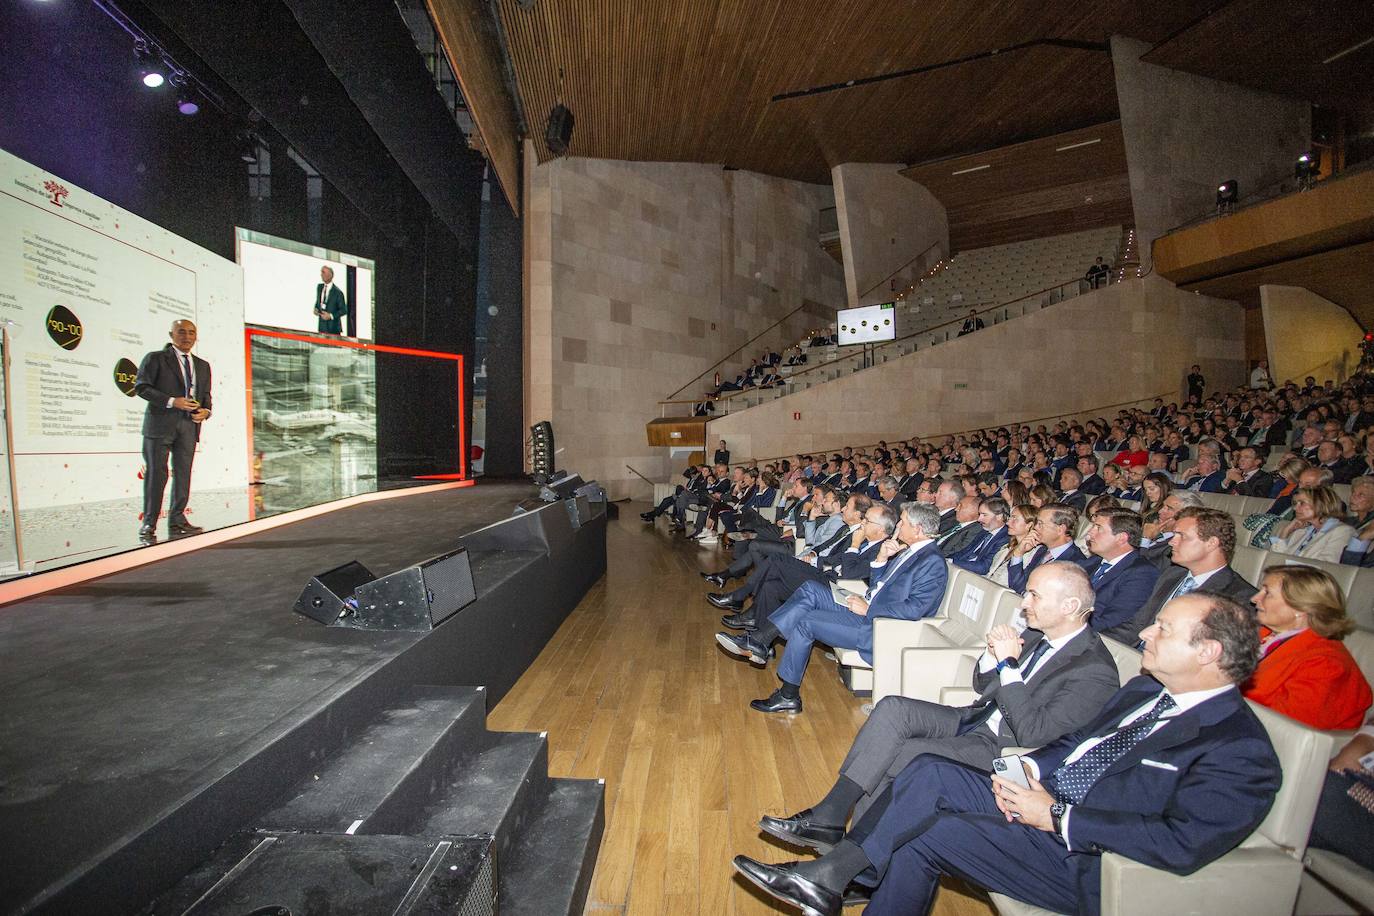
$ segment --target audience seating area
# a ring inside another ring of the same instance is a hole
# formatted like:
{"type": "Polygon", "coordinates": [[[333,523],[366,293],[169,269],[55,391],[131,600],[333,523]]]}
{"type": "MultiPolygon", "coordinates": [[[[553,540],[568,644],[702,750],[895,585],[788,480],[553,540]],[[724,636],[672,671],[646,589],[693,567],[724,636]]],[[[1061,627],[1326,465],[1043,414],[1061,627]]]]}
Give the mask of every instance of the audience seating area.
{"type": "MultiPolygon", "coordinates": [[[[1053,492],[1059,488],[1052,449],[1102,443],[1117,426],[1144,437],[1139,448],[1169,455],[1164,434],[1212,413],[1258,417],[1277,403],[1288,405],[1286,444],[1271,448],[1264,466],[1271,471],[1306,445],[1313,471],[1319,450],[1303,436],[1305,426],[1322,428],[1321,442],[1332,443],[1352,432],[1357,452],[1342,458],[1345,478],[1366,489],[1374,472],[1374,377],[1358,376],[1341,389],[1291,383],[1272,393],[1243,389],[1213,396],[1194,406],[1161,405],[1153,412],[1121,411],[1111,423],[1101,418],[1037,429],[1014,426],[947,438],[941,443],[913,441],[848,449],[790,469],[781,461],[759,467],[759,479],[779,478],[776,501],[761,513],[771,522],[784,510],[788,474],[805,473],[845,492],[866,494],[885,475],[891,481],[915,465],[938,480],[957,480],[966,492],[991,481],[1005,495],[1010,491],[994,458],[1013,446],[1053,492]],[[853,489],[845,483],[857,469],[866,482],[853,489]]],[[[1354,731],[1319,731],[1264,707],[1255,707],[1281,762],[1284,780],[1269,815],[1246,842],[1187,878],[1171,875],[1108,852],[1103,861],[1102,913],[1204,912],[1207,899],[1227,899],[1223,912],[1302,914],[1364,912],[1348,902],[1374,900],[1374,874],[1333,852],[1305,849],[1329,759],[1355,735],[1354,731]]],[[[837,645],[829,655],[849,689],[876,702],[897,696],[962,707],[977,699],[970,685],[990,628],[1004,624],[1022,625],[1019,593],[946,560],[949,579],[937,611],[920,619],[873,618],[871,664],[855,649],[837,645]]],[[[1229,567],[1249,584],[1259,584],[1267,567],[1299,564],[1323,570],[1334,581],[1355,629],[1343,641],[1365,679],[1374,685],[1374,564],[1339,564],[1251,546],[1246,519],[1269,512],[1274,498],[1194,491],[1203,506],[1229,515],[1237,535],[1229,567]]],[[[1218,448],[1224,468],[1235,463],[1250,440],[1248,432],[1198,440],[1171,473],[1176,481],[1208,447],[1218,448]]],[[[1122,685],[1142,671],[1142,655],[1135,648],[1107,639],[1122,685]]],[[[841,579],[832,585],[838,605],[846,594],[864,594],[866,581],[841,579]]],[[[998,911],[1016,914],[1045,912],[993,894],[998,911]]],[[[1330,485],[1348,514],[1353,496],[1351,483],[1330,485]]],[[[1353,522],[1367,540],[1374,512],[1365,507],[1353,522]]],[[[1103,464],[1118,456],[1116,451],[1081,451],[1103,464]]],[[[1075,539],[1082,546],[1091,520],[1080,515],[1075,539]]],[[[799,535],[793,549],[800,556],[808,546],[799,535]]],[[[1138,511],[1139,503],[1122,499],[1117,504],[1138,511]]],[[[673,488],[665,486],[655,499],[673,496],[673,488]]]]}

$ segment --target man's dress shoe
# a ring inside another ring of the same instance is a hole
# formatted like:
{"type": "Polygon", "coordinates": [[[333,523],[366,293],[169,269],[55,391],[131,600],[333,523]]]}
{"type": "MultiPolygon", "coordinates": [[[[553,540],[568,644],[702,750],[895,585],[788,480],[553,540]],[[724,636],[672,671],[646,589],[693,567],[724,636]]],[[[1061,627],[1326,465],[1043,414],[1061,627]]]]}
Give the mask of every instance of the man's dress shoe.
{"type": "Polygon", "coordinates": [[[198,534],[203,532],[205,528],[187,523],[173,524],[169,524],[169,533],[173,536],[184,536],[198,534]]]}
{"type": "Polygon", "coordinates": [[[155,529],[151,526],[146,525],[139,528],[138,535],[139,541],[146,544],[152,544],[158,541],[155,529]]]}
{"type": "Polygon", "coordinates": [[[767,661],[772,655],[772,648],[763,646],[754,640],[747,633],[738,635],[720,632],[716,634],[716,640],[721,647],[732,654],[748,659],[751,663],[762,666],[766,665],[767,661]]]}
{"type": "Polygon", "coordinates": [[[727,579],[724,573],[710,573],[702,572],[700,575],[709,583],[718,587],[725,587],[727,579]]]}
{"type": "Polygon", "coordinates": [[[734,614],[724,615],[721,619],[722,625],[728,628],[735,629],[752,630],[756,629],[755,620],[753,615],[741,612],[734,614]]]}
{"type": "Polygon", "coordinates": [[[718,608],[737,612],[743,609],[745,602],[735,600],[729,597],[729,593],[707,593],[706,600],[714,606],[718,608]]]}
{"type": "Polygon", "coordinates": [[[774,691],[768,698],[753,700],[750,704],[751,708],[757,711],[768,713],[784,712],[795,713],[802,713],[802,703],[800,697],[794,698],[789,698],[783,695],[781,689],[774,691]]]}
{"type": "Polygon", "coordinates": [[[763,816],[758,824],[764,832],[792,844],[814,849],[823,854],[828,852],[844,837],[845,831],[842,826],[830,826],[817,824],[812,819],[812,810],[808,808],[786,818],[763,816]]]}
{"type": "Polygon", "coordinates": [[[647,511],[640,514],[641,519],[646,522],[654,522],[656,517],[652,511],[647,511]]]}
{"type": "Polygon", "coordinates": [[[733,859],[733,865],[744,877],[772,896],[800,909],[804,916],[837,916],[842,912],[843,900],[841,895],[796,874],[794,870],[797,862],[789,862],[772,865],[759,862],[741,854],[733,859]]]}

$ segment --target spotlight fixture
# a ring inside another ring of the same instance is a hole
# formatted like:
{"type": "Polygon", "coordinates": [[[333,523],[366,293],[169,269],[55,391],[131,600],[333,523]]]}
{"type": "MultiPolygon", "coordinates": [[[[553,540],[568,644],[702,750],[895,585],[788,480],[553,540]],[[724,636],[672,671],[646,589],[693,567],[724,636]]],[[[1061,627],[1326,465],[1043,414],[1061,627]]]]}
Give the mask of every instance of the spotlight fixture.
{"type": "Polygon", "coordinates": [[[159,88],[165,83],[165,77],[157,57],[150,48],[148,42],[141,38],[135,39],[134,54],[139,64],[141,80],[144,85],[149,88],[159,88]]]}
{"type": "Polygon", "coordinates": [[[1237,179],[1230,179],[1220,184],[1217,189],[1216,204],[1219,212],[1225,212],[1234,208],[1239,198],[1237,179]]]}
{"type": "Polygon", "coordinates": [[[259,141],[250,131],[244,131],[237,136],[236,141],[239,152],[239,159],[246,164],[255,164],[258,160],[259,141]]]}
{"type": "Polygon", "coordinates": [[[1303,152],[1294,164],[1294,174],[1301,190],[1309,190],[1320,173],[1320,155],[1314,151],[1303,152]]]}
{"type": "Polygon", "coordinates": [[[197,114],[200,109],[199,104],[184,91],[178,98],[177,107],[179,112],[183,115],[191,116],[197,114]]]}

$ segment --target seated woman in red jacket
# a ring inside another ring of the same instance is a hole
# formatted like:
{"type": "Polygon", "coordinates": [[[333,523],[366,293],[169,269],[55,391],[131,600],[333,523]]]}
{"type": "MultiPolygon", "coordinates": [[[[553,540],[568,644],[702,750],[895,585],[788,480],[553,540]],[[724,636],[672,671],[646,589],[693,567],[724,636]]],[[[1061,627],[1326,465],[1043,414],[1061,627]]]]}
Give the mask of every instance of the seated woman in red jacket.
{"type": "Polygon", "coordinates": [[[1258,593],[1251,599],[1257,609],[1262,638],[1259,664],[1244,688],[1245,697],[1315,728],[1325,730],[1358,728],[1372,700],[1370,686],[1341,639],[1354,628],[1345,610],[1343,597],[1334,579],[1324,571],[1302,565],[1280,565],[1266,568],[1258,593]]]}

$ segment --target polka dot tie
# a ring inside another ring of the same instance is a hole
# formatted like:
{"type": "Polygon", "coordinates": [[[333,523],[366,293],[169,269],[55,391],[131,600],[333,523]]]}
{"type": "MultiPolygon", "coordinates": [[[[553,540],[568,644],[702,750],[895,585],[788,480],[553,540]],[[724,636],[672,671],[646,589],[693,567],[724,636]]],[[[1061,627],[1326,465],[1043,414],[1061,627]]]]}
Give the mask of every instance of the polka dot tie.
{"type": "Polygon", "coordinates": [[[1061,765],[1050,776],[1053,786],[1049,791],[1058,798],[1072,804],[1081,804],[1086,795],[1106,770],[1149,734],[1160,717],[1177,706],[1169,693],[1163,693],[1153,707],[1143,716],[1116,731],[1073,762],[1061,765]]]}

